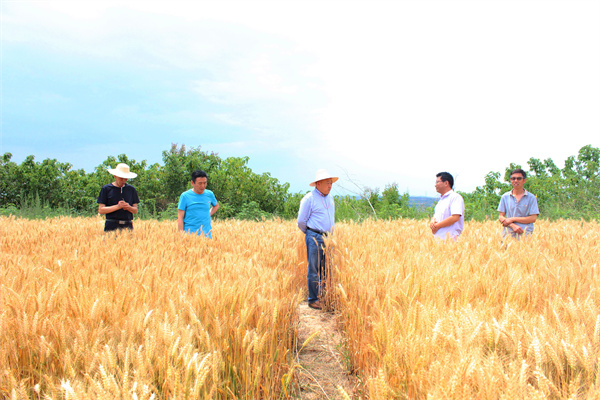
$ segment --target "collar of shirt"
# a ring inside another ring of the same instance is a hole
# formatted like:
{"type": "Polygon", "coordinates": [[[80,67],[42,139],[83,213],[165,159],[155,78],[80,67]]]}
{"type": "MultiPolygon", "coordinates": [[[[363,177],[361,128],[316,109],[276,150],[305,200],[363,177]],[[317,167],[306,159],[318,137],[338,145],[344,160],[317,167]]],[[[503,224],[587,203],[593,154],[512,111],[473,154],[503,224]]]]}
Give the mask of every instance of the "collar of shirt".
{"type": "Polygon", "coordinates": [[[450,194],[454,192],[452,189],[450,190],[440,197],[440,200],[445,198],[450,195],[450,194]]]}
{"type": "Polygon", "coordinates": [[[325,195],[319,191],[319,190],[315,188],[313,192],[318,194],[322,197],[325,198],[329,195],[325,195]]]}
{"type": "MultiPolygon", "coordinates": [[[[529,194],[529,192],[528,191],[524,189],[523,197],[524,196],[525,196],[529,194]]],[[[513,197],[515,197],[513,191],[515,189],[511,189],[510,194],[513,197]]]]}

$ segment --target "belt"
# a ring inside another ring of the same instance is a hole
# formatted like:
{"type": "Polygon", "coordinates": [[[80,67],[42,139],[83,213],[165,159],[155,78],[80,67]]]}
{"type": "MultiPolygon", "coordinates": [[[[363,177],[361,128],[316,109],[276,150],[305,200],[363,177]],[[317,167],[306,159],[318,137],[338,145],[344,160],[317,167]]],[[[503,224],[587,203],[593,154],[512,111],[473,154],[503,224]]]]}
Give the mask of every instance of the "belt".
{"type": "Polygon", "coordinates": [[[325,232],[310,228],[311,227],[307,227],[307,231],[308,230],[321,235],[328,235],[328,232],[325,232]]]}
{"type": "Polygon", "coordinates": [[[110,219],[106,219],[107,223],[108,221],[118,223],[119,225],[123,225],[130,224],[133,222],[130,220],[122,220],[110,219]]]}

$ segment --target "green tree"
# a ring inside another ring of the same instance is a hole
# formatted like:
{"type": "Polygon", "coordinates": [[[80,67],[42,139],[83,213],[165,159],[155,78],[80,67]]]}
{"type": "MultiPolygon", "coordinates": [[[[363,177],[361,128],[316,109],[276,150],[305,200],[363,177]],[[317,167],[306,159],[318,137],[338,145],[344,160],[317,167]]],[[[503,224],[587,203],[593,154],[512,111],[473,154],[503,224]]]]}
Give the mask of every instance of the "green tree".
{"type": "Polygon", "coordinates": [[[400,194],[397,183],[393,183],[386,186],[381,195],[381,200],[379,203],[378,216],[385,219],[389,218],[394,219],[402,217],[403,218],[422,218],[427,216],[427,214],[424,210],[420,210],[418,207],[411,205],[410,197],[409,193],[400,194]]]}
{"type": "Polygon", "coordinates": [[[177,146],[177,144],[172,144],[170,149],[162,153],[163,166],[157,171],[157,175],[159,184],[152,186],[156,203],[158,209],[164,210],[169,203],[176,203],[181,193],[190,188],[191,173],[196,170],[202,170],[206,172],[208,176],[208,189],[215,191],[215,179],[214,174],[220,167],[222,163],[222,159],[216,154],[202,151],[200,146],[187,149],[185,145],[177,146]]]}
{"type": "Polygon", "coordinates": [[[223,160],[219,168],[213,172],[209,178],[209,185],[213,185],[214,191],[219,201],[226,205],[226,212],[220,216],[235,216],[242,211],[242,207],[252,201],[256,202],[260,210],[273,215],[283,215],[285,211],[285,204],[289,197],[289,184],[280,182],[268,173],[256,174],[247,165],[249,157],[230,157],[223,160]]]}
{"type": "Polygon", "coordinates": [[[30,201],[35,198],[39,198],[42,203],[53,208],[70,207],[73,203],[72,191],[80,176],[80,172],[71,170],[71,164],[59,162],[55,159],[47,159],[37,163],[32,155],[26,157],[24,161],[19,165],[10,162],[11,155],[8,153],[4,155],[2,164],[3,184],[4,202],[19,204],[30,201]]]}
{"type": "Polygon", "coordinates": [[[18,166],[15,162],[11,161],[12,157],[12,154],[7,152],[2,157],[0,161],[0,207],[8,207],[9,205],[16,206],[21,203],[20,198],[22,188],[20,188],[18,183],[15,178],[17,174],[16,173],[18,166]]]}
{"type": "MultiPolygon", "coordinates": [[[[543,161],[536,158],[529,158],[528,164],[527,179],[525,189],[536,195],[540,209],[541,216],[547,218],[573,218],[600,219],[600,149],[587,145],[580,149],[577,156],[570,156],[565,162],[565,167],[561,170],[550,157],[543,161]]],[[[478,219],[497,216],[496,211],[501,194],[511,190],[510,179],[510,174],[512,170],[523,167],[517,164],[511,163],[505,170],[502,181],[499,172],[490,172],[486,177],[485,185],[478,187],[472,194],[464,194],[466,206],[466,215],[471,215],[478,219]]]]}

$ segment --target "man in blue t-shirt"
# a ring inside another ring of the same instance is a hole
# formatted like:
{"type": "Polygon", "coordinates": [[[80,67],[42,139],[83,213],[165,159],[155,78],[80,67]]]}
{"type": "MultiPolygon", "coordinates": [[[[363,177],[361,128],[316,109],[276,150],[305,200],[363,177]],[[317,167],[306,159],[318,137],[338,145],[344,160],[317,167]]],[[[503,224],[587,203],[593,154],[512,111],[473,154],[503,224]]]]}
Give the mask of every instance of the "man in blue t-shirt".
{"type": "Polygon", "coordinates": [[[219,205],[212,191],[207,189],[207,175],[204,171],[196,170],[191,175],[191,181],[192,189],[181,194],[178,205],[178,230],[199,235],[204,234],[207,238],[212,238],[211,217],[218,209],[219,205]]]}

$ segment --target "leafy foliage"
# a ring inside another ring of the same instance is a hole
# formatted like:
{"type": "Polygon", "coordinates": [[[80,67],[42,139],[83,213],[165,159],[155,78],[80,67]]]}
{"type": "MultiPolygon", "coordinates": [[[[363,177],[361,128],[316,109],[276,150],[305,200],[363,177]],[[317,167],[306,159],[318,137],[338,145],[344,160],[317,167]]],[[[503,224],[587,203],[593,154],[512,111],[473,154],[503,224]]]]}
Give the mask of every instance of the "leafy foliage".
{"type": "MultiPolygon", "coordinates": [[[[223,159],[216,154],[198,148],[174,145],[162,153],[162,165],[157,163],[150,165],[144,160],[139,162],[123,154],[109,157],[88,174],[83,169],[73,170],[71,164],[51,159],[36,162],[33,155],[29,156],[20,164],[13,162],[11,153],[5,153],[0,159],[0,214],[14,214],[16,209],[25,216],[38,217],[60,215],[94,215],[97,209],[96,199],[102,186],[114,180],[106,170],[124,162],[139,175],[129,182],[136,187],[141,200],[138,218],[176,219],[178,199],[181,193],[190,188],[191,173],[198,168],[208,173],[208,188],[214,192],[220,204],[216,218],[233,218],[258,220],[275,216],[293,220],[296,216],[303,193],[289,193],[289,183],[281,183],[268,173],[256,174],[248,165],[249,157],[231,157],[223,159]]],[[[540,160],[532,157],[529,161],[525,188],[537,196],[542,218],[553,218],[600,219],[600,149],[587,145],[580,149],[577,156],[570,156],[561,170],[552,159],[540,160]]],[[[401,194],[396,183],[391,183],[380,192],[378,188],[363,188],[359,195],[336,196],[336,220],[341,221],[361,221],[368,219],[428,218],[433,208],[411,205],[409,193],[401,194]]],[[[512,170],[522,166],[512,163],[503,172],[488,172],[484,184],[470,193],[461,193],[465,201],[465,218],[483,220],[497,218],[496,210],[502,194],[511,189],[509,178],[512,170]]]]}
{"type": "Polygon", "coordinates": [[[342,221],[361,221],[370,218],[391,220],[402,218],[426,218],[430,211],[425,207],[411,204],[409,193],[400,194],[397,183],[393,183],[386,186],[380,195],[378,189],[366,188],[359,197],[349,196],[342,196],[337,198],[336,219],[342,221]]]}
{"type": "Polygon", "coordinates": [[[72,165],[50,158],[36,163],[33,156],[29,156],[19,165],[11,161],[13,154],[5,153],[0,162],[0,208],[24,209],[38,197],[40,204],[49,209],[67,209],[73,213],[94,214],[97,209],[96,200],[101,187],[113,181],[113,177],[106,170],[124,162],[139,176],[129,181],[137,190],[140,198],[139,217],[157,217],[170,220],[177,212],[176,208],[180,194],[190,188],[191,173],[198,169],[204,170],[209,177],[207,188],[215,192],[221,207],[216,217],[236,217],[247,218],[249,212],[260,216],[283,215],[290,212],[286,207],[288,199],[295,198],[288,193],[289,184],[280,182],[267,173],[257,175],[248,166],[249,157],[232,157],[223,159],[216,154],[202,151],[200,147],[190,148],[173,144],[169,150],[162,153],[163,165],[155,164],[150,165],[144,160],[139,162],[123,154],[109,157],[88,174],[83,170],[72,170],[72,165]],[[251,202],[255,203],[254,209],[249,206],[251,202]]]}
{"type": "Polygon", "coordinates": [[[587,145],[580,149],[577,156],[570,156],[565,162],[565,167],[561,170],[552,159],[540,160],[532,157],[528,162],[529,170],[517,164],[511,163],[505,170],[503,175],[498,172],[489,172],[485,179],[485,185],[476,188],[474,192],[469,194],[461,193],[465,199],[466,209],[465,214],[471,218],[481,220],[497,217],[496,210],[502,194],[511,190],[510,179],[511,171],[517,168],[523,168],[527,173],[527,180],[524,187],[537,197],[541,215],[545,218],[554,219],[562,218],[587,219],[600,219],[600,149],[587,145]]]}

